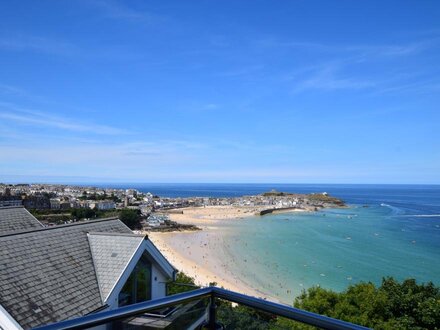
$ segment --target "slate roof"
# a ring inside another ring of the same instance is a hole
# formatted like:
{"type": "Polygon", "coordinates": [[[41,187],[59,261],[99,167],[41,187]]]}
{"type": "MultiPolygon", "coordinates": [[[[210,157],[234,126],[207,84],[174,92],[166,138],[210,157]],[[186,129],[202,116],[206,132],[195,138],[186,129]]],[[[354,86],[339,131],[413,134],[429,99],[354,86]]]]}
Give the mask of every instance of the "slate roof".
{"type": "Polygon", "coordinates": [[[0,235],[11,233],[16,231],[20,231],[38,228],[42,228],[43,226],[40,222],[23,207],[0,207],[0,235]]]}
{"type": "Polygon", "coordinates": [[[120,221],[116,219],[106,219],[38,229],[6,235],[0,235],[0,303],[15,320],[25,329],[88,314],[103,306],[90,248],[87,236],[87,232],[110,232],[132,234],[131,230],[120,221]]]}
{"type": "Polygon", "coordinates": [[[135,253],[145,238],[145,235],[126,234],[128,235],[105,233],[89,233],[88,238],[92,254],[93,261],[95,266],[96,274],[102,299],[105,303],[113,288],[129,263],[135,253]]]}

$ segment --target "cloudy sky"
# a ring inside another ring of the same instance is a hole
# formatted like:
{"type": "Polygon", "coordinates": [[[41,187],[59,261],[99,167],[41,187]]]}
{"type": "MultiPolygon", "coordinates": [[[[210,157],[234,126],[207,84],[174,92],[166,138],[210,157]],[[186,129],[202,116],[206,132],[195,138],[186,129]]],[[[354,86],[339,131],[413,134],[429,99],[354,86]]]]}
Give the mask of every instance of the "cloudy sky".
{"type": "Polygon", "coordinates": [[[270,182],[305,183],[440,183],[440,1],[428,1],[178,1],[43,0],[39,1],[1,1],[0,6],[0,181],[65,182],[270,182]]]}

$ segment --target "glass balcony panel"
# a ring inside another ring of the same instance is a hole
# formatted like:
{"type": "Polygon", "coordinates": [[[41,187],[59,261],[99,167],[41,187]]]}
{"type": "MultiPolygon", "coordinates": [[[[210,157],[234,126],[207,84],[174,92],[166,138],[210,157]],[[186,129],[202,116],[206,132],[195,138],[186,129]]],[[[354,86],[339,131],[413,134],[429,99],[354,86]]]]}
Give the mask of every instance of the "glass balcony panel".
{"type": "Polygon", "coordinates": [[[318,328],[303,324],[303,323],[295,321],[269,313],[253,308],[245,306],[240,304],[232,303],[226,300],[220,299],[216,299],[216,307],[217,323],[226,329],[259,330],[267,329],[272,330],[313,330],[318,328]]]}
{"type": "Polygon", "coordinates": [[[98,327],[84,328],[88,329],[129,330],[139,330],[160,329],[175,330],[195,328],[203,323],[207,320],[209,299],[199,299],[187,303],[153,310],[116,321],[110,322],[107,323],[98,327]]]}
{"type": "Polygon", "coordinates": [[[281,329],[286,330],[290,329],[307,330],[316,329],[306,324],[312,324],[326,329],[367,330],[368,328],[294,308],[215,287],[209,287],[161,298],[156,300],[127,306],[114,310],[101,312],[70,320],[48,325],[38,328],[40,330],[79,329],[171,329],[258,329],[281,329]],[[214,309],[211,304],[214,299],[214,309]],[[293,320],[301,320],[303,323],[293,320]]]}

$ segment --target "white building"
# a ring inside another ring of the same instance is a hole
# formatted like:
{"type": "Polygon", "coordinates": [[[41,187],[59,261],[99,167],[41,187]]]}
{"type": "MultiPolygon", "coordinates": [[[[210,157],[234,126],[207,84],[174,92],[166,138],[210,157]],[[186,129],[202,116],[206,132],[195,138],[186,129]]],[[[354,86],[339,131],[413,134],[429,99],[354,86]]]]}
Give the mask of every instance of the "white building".
{"type": "Polygon", "coordinates": [[[53,209],[60,209],[61,205],[61,200],[58,198],[51,198],[50,201],[50,208],[53,209]]]}
{"type": "Polygon", "coordinates": [[[108,210],[115,209],[116,205],[114,201],[100,201],[96,203],[96,206],[98,210],[108,210]]]}

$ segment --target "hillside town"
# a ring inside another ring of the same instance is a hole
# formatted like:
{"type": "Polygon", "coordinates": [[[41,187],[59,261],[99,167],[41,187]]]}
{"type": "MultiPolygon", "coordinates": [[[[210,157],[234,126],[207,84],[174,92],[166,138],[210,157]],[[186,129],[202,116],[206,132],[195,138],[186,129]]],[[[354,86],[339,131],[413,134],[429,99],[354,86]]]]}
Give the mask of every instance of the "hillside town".
{"type": "Polygon", "coordinates": [[[122,189],[54,184],[0,184],[0,206],[23,206],[27,209],[46,214],[48,216],[42,220],[50,219],[50,212],[56,213],[52,216],[63,215],[62,221],[67,222],[81,220],[62,211],[75,210],[90,210],[101,211],[100,215],[104,214],[115,215],[111,212],[128,209],[136,210],[143,219],[143,227],[158,228],[170,223],[167,213],[176,212],[183,208],[192,207],[224,206],[253,208],[262,214],[275,210],[284,209],[302,209],[311,211],[326,207],[340,207],[345,205],[341,200],[331,197],[325,192],[313,194],[300,194],[284,193],[273,190],[259,195],[235,197],[191,197],[187,198],[179,197],[162,197],[149,192],[144,192],[134,189],[122,189]]]}

